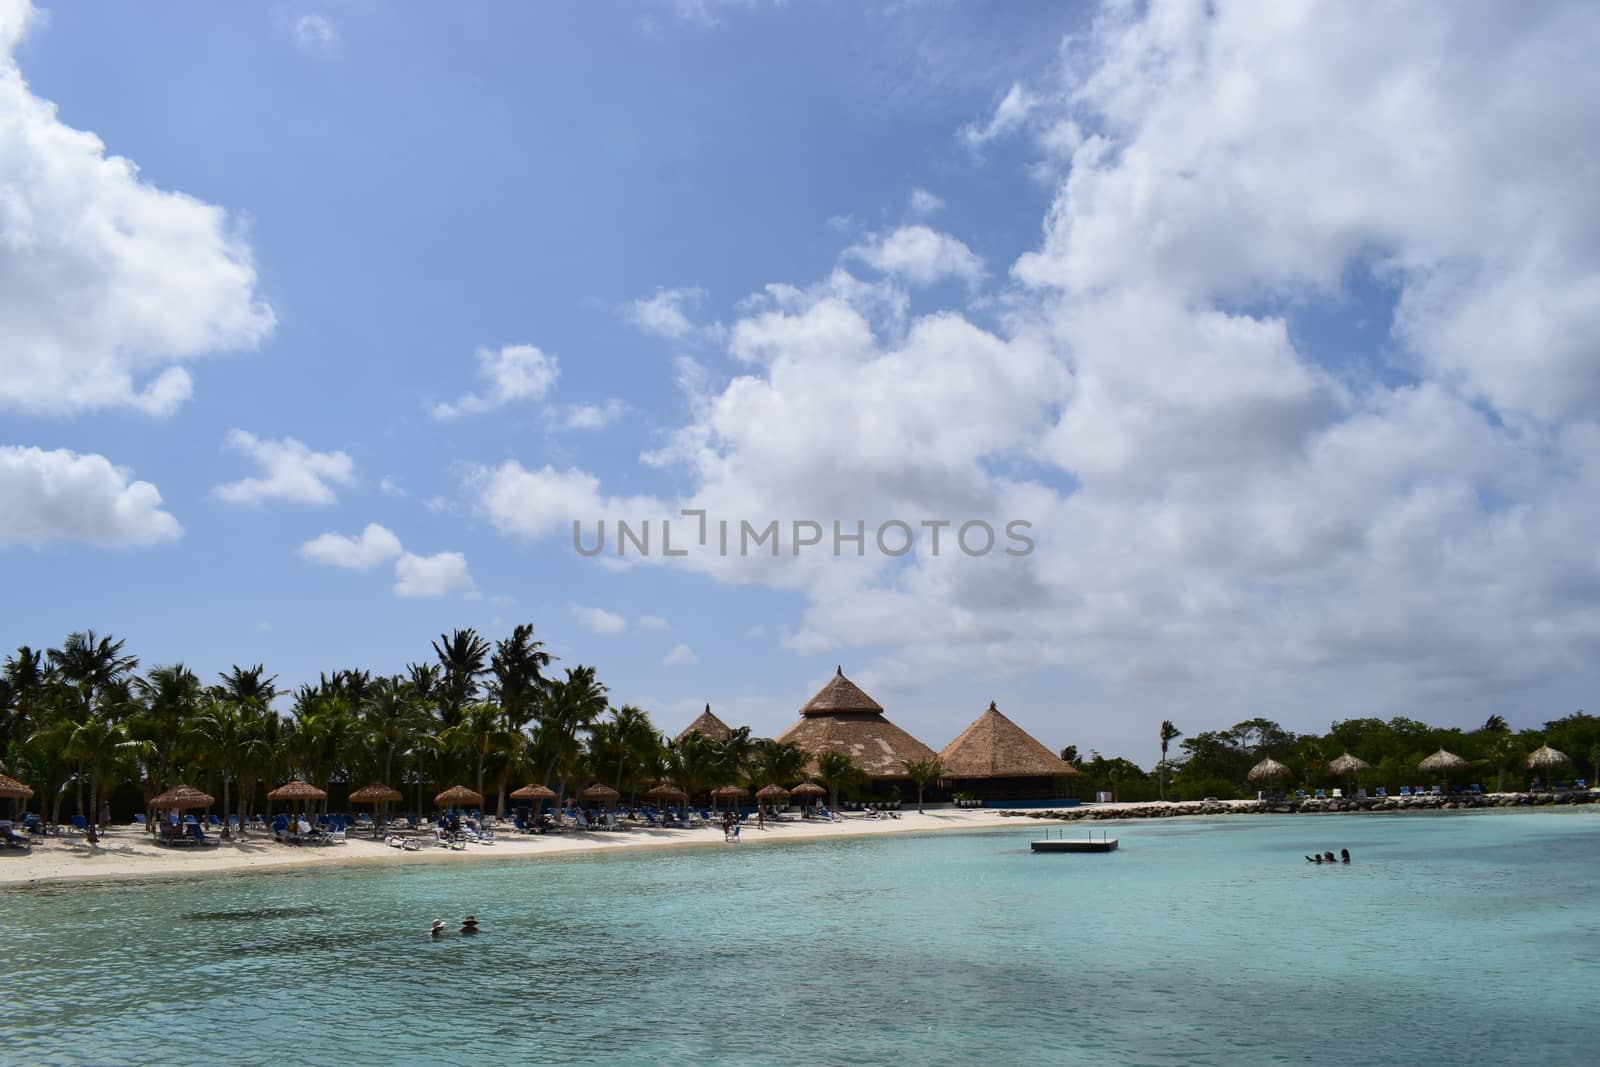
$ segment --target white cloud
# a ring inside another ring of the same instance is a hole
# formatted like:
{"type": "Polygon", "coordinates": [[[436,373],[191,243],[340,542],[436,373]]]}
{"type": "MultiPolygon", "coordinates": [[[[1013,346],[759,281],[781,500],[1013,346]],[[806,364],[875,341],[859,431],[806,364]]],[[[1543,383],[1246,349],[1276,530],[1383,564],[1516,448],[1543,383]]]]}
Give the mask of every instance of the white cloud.
{"type": "Polygon", "coordinates": [[[669,623],[666,619],[659,616],[646,614],[639,617],[638,625],[641,630],[654,631],[667,631],[671,628],[669,623]]]}
{"type": "Polygon", "coordinates": [[[379,489],[384,495],[403,497],[409,495],[396,477],[386,475],[380,480],[379,489]]]}
{"type": "Polygon", "coordinates": [[[613,398],[607,400],[603,405],[585,404],[574,405],[566,409],[561,418],[562,425],[567,429],[582,430],[595,430],[602,429],[612,424],[628,410],[628,405],[619,399],[613,398]]]}
{"type": "Polygon", "coordinates": [[[939,212],[946,206],[944,200],[936,195],[922,188],[913,188],[908,198],[908,209],[912,215],[922,217],[930,216],[939,212]]]}
{"type": "Polygon", "coordinates": [[[423,501],[423,505],[429,512],[440,513],[449,511],[454,509],[454,503],[446,497],[436,495],[427,498],[423,501]]]}
{"type": "Polygon", "coordinates": [[[984,273],[983,260],[958,239],[921,225],[903,227],[847,250],[846,255],[859,260],[878,271],[901,278],[915,285],[929,285],[951,276],[974,286],[981,280],[984,273]]]}
{"type": "Polygon", "coordinates": [[[465,557],[460,552],[443,552],[424,557],[407,552],[398,559],[395,566],[394,595],[403,598],[442,597],[460,590],[471,590],[472,582],[465,557]]]}
{"type": "Polygon", "coordinates": [[[436,404],[430,409],[434,418],[445,419],[495,411],[521,400],[538,400],[543,398],[559,377],[559,366],[556,358],[531,345],[522,344],[505,346],[498,350],[480,347],[475,352],[479,376],[489,384],[484,392],[466,394],[454,402],[436,404]]]}
{"type": "Polygon", "coordinates": [[[668,666],[691,666],[698,663],[698,657],[688,645],[679,643],[664,657],[662,664],[668,666]]]}
{"type": "Polygon", "coordinates": [[[697,287],[660,288],[651,297],[635,299],[627,308],[627,318],[638,329],[648,334],[679,342],[698,340],[714,341],[721,337],[723,331],[720,323],[696,324],[690,317],[687,309],[700,305],[706,298],[705,290],[697,287]]]}
{"type": "Polygon", "coordinates": [[[321,505],[335,503],[336,497],[330,485],[350,486],[355,482],[353,460],[344,452],[315,452],[294,438],[264,439],[235,428],[224,438],[227,445],[245,454],[262,469],[265,476],[217,486],[212,492],[217,498],[229,503],[243,505],[258,505],[268,500],[280,499],[298,503],[321,505]]]}
{"type": "Polygon", "coordinates": [[[390,531],[379,524],[368,524],[357,539],[333,533],[326,533],[302,545],[299,551],[300,555],[315,562],[348,569],[365,570],[397,558],[402,554],[402,542],[390,531]]]}
{"type": "Polygon", "coordinates": [[[140,179],[135,163],[108,154],[99,137],[60,122],[54,105],[32,95],[11,53],[36,14],[29,3],[9,0],[0,14],[0,339],[0,410],[57,415],[128,407],[154,415],[169,415],[191,397],[192,381],[181,363],[213,352],[254,348],[274,330],[274,312],[259,296],[249,247],[224,210],[180,193],[163,191],[140,179]]]}
{"type": "Polygon", "coordinates": [[[960,132],[960,139],[968,148],[976,152],[993,140],[1005,137],[1020,130],[1040,103],[1039,99],[1020,85],[1012,84],[986,121],[973,123],[963,127],[960,132]]]}
{"type": "MultiPolygon", "coordinates": [[[[38,548],[57,543],[74,542],[101,547],[147,546],[175,540],[184,532],[177,519],[160,508],[162,497],[155,486],[145,481],[130,481],[128,473],[112,465],[104,456],[17,446],[0,446],[0,548],[19,546],[38,548]]],[[[0,12],[0,45],[4,44],[6,17],[0,12]]]]}
{"type": "Polygon", "coordinates": [[[747,637],[753,639],[759,639],[765,637],[767,632],[764,626],[757,624],[749,627],[746,632],[747,637]]]}
{"type": "Polygon", "coordinates": [[[568,606],[579,626],[590,633],[608,636],[619,635],[627,630],[627,622],[623,616],[600,608],[572,604],[568,606]]]}
{"type": "Polygon", "coordinates": [[[301,15],[295,22],[293,30],[296,46],[303,53],[318,55],[329,55],[337,48],[340,38],[337,28],[331,20],[321,14],[310,13],[301,15]]]}
{"type": "MultiPolygon", "coordinates": [[[[723,15],[729,11],[749,11],[761,6],[764,0],[668,0],[674,15],[681,21],[705,28],[715,28],[724,24],[723,15]]],[[[776,6],[781,6],[786,0],[769,0],[776,6]]]]}
{"type": "Polygon", "coordinates": [[[1045,671],[1073,679],[1074,742],[1144,744],[1179,692],[1207,727],[1266,712],[1301,730],[1354,714],[1401,714],[1467,724],[1495,711],[1536,723],[1600,680],[1600,561],[1591,532],[1600,521],[1600,379],[1596,373],[1600,205],[1587,190],[1589,132],[1600,122],[1600,68],[1589,58],[1599,22],[1585,4],[1552,4],[1535,20],[1512,8],[1419,5],[1399,17],[1356,6],[1221,3],[1114,6],[1066,56],[1059,85],[1016,90],[976,140],[1026,130],[1045,154],[1064,157],[1038,247],[1015,263],[994,300],[936,314],[910,314],[907,268],[866,284],[839,270],[812,286],[775,282],[741,305],[727,336],[738,374],[682,365],[690,417],[644,461],[661,475],[622,499],[588,471],[508,465],[479,472],[479,500],[497,528],[520,538],[569,538],[571,519],[675,516],[686,505],[732,520],[1029,519],[1038,549],[1022,560],[922,552],[900,560],[694,556],[668,565],[801,593],[807,606],[799,625],[778,632],[790,650],[863,649],[856,677],[942,703],[952,675],[994,679],[1045,671]],[[1339,329],[1303,329],[1304,311],[1339,329]]]}

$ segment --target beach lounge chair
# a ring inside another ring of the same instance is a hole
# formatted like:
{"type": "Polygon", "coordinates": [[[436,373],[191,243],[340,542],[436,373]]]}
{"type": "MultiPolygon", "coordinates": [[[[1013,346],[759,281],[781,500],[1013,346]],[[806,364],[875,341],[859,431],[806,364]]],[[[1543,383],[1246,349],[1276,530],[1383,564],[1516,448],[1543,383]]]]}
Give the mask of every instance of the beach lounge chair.
{"type": "Polygon", "coordinates": [[[1315,791],[1314,797],[1317,799],[1326,799],[1325,789],[1318,788],[1315,791]]]}
{"type": "Polygon", "coordinates": [[[11,820],[0,821],[0,846],[25,850],[31,848],[31,841],[24,835],[20,835],[15,832],[11,820]]]}
{"type": "Polygon", "coordinates": [[[1586,779],[1576,779],[1573,784],[1574,789],[1585,791],[1589,789],[1586,779]]]}
{"type": "Polygon", "coordinates": [[[1409,786],[1401,786],[1399,790],[1399,795],[1402,797],[1407,797],[1411,796],[1411,791],[1409,786]]]}
{"type": "Polygon", "coordinates": [[[1437,796],[1443,796],[1442,787],[1438,785],[1433,785],[1430,790],[1430,795],[1437,796]]]}
{"type": "Polygon", "coordinates": [[[76,833],[87,833],[87,823],[85,817],[81,815],[73,815],[71,818],[71,824],[76,833]]]}
{"type": "Polygon", "coordinates": [[[1376,797],[1383,798],[1388,798],[1386,787],[1376,787],[1374,794],[1376,797]]]}

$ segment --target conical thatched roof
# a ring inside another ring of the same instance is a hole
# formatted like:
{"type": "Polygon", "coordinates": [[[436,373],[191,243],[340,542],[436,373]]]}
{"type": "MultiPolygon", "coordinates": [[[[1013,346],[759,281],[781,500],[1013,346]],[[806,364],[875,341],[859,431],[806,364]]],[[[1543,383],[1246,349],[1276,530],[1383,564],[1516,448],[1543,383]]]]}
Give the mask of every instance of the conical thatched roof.
{"type": "Polygon", "coordinates": [[[1428,772],[1447,772],[1467,767],[1469,763],[1462,758],[1442,748],[1419,763],[1419,769],[1428,772]]]}
{"type": "Polygon", "coordinates": [[[1292,773],[1289,767],[1282,763],[1268,757],[1252,767],[1248,773],[1248,777],[1251,781],[1268,780],[1288,775],[1292,773]]]}
{"type": "Polygon", "coordinates": [[[712,797],[725,798],[741,798],[749,795],[749,791],[746,787],[735,785],[724,785],[711,791],[712,797]]]}
{"type": "Polygon", "coordinates": [[[882,714],[883,708],[856,685],[842,674],[842,665],[835,674],[801,709],[801,715],[821,715],[842,712],[866,712],[882,714]]]}
{"type": "Polygon", "coordinates": [[[23,799],[28,799],[33,795],[34,790],[20,781],[5,775],[0,775],[0,797],[23,799]]]}
{"type": "Polygon", "coordinates": [[[214,797],[186,784],[180,783],[150,801],[149,806],[154,809],[169,810],[182,810],[208,807],[215,803],[214,797]]]}
{"type": "Polygon", "coordinates": [[[444,806],[480,805],[484,802],[480,794],[462,785],[457,785],[438,794],[434,798],[436,806],[444,806]]]}
{"type": "Polygon", "coordinates": [[[1353,775],[1370,769],[1370,764],[1347,752],[1328,764],[1329,773],[1337,775],[1353,775]]]}
{"type": "Polygon", "coordinates": [[[388,803],[401,801],[404,797],[399,791],[380,783],[373,783],[350,794],[349,799],[351,803],[388,803]]]}
{"type": "Polygon", "coordinates": [[[714,741],[725,741],[733,734],[732,728],[712,713],[709,702],[702,713],[674,738],[679,740],[691,733],[698,733],[714,741]]]}
{"type": "Polygon", "coordinates": [[[1546,770],[1570,764],[1571,760],[1566,754],[1546,744],[1533,752],[1526,758],[1526,766],[1531,769],[1539,769],[1546,770]]]}
{"type": "MultiPolygon", "coordinates": [[[[776,739],[779,743],[793,743],[814,756],[830,751],[846,754],[872,778],[906,778],[904,763],[931,759],[936,755],[933,750],[885,718],[879,705],[842,674],[842,670],[801,709],[801,718],[776,739]]],[[[807,774],[814,771],[814,762],[807,767],[807,774]]]]}
{"type": "Polygon", "coordinates": [[[805,781],[790,790],[791,795],[796,796],[821,796],[826,794],[828,790],[814,782],[809,781],[805,781]]]}
{"type": "Polygon", "coordinates": [[[992,701],[990,706],[937,756],[946,769],[945,777],[952,779],[1015,777],[1065,777],[1077,774],[1078,770],[1065,762],[998,710],[992,701]]]}
{"type": "Polygon", "coordinates": [[[783,798],[789,796],[789,791],[781,786],[776,784],[770,784],[757,791],[756,796],[760,799],[766,800],[783,798]]]}
{"type": "Polygon", "coordinates": [[[646,792],[646,796],[657,798],[687,799],[687,792],[671,782],[662,781],[646,792]]]}
{"type": "Polygon", "coordinates": [[[286,784],[269,792],[267,796],[268,801],[319,800],[326,799],[327,795],[325,791],[306,782],[298,780],[286,784]]]}
{"type": "Polygon", "coordinates": [[[530,784],[514,791],[509,794],[510,799],[517,800],[538,800],[553,799],[558,796],[557,792],[541,784],[530,784]]]}
{"type": "Polygon", "coordinates": [[[591,800],[611,801],[617,799],[620,795],[616,789],[602,783],[596,783],[588,786],[579,793],[579,799],[591,800]]]}

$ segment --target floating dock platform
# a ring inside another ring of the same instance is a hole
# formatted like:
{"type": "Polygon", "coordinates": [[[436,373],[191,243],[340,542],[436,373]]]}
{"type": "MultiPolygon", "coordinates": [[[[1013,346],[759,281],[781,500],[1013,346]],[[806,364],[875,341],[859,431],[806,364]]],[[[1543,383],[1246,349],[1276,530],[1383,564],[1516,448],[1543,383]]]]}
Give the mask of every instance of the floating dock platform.
{"type": "Polygon", "coordinates": [[[1063,837],[1042,839],[1031,842],[1031,849],[1035,852],[1066,853],[1106,853],[1117,850],[1119,840],[1103,836],[1099,841],[1091,837],[1067,839],[1063,837]]]}

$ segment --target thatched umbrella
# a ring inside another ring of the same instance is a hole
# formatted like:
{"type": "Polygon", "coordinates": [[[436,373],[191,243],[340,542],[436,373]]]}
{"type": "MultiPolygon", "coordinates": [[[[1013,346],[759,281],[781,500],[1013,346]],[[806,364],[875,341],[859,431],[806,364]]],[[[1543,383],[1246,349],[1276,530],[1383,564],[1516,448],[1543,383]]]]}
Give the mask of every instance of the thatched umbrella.
{"type": "Polygon", "coordinates": [[[756,792],[756,796],[759,802],[776,807],[787,803],[790,794],[788,789],[774,783],[763,787],[756,792]]]}
{"type": "Polygon", "coordinates": [[[1250,781],[1262,781],[1270,783],[1279,778],[1289,776],[1292,772],[1288,766],[1271,758],[1266,758],[1251,768],[1247,775],[1250,781]]]}
{"type": "Polygon", "coordinates": [[[667,802],[674,801],[681,801],[687,806],[688,794],[684,789],[669,781],[662,781],[645,793],[646,797],[667,802]]]}
{"type": "Polygon", "coordinates": [[[1525,761],[1528,769],[1539,771],[1545,782],[1546,788],[1549,788],[1549,772],[1557,768],[1571,764],[1570,756],[1545,744],[1530,754],[1525,761]]]}
{"type": "Polygon", "coordinates": [[[1353,791],[1355,776],[1360,773],[1371,769],[1367,762],[1356,757],[1347,750],[1344,754],[1329,763],[1327,768],[1330,774],[1342,776],[1346,779],[1348,785],[1353,791]]]}
{"type": "Polygon", "coordinates": [[[826,794],[826,789],[815,782],[809,781],[803,781],[789,791],[792,797],[803,798],[814,800],[826,794]]]}
{"type": "MultiPolygon", "coordinates": [[[[185,784],[180,783],[150,801],[148,805],[153,811],[178,811],[207,808],[215,803],[214,797],[185,784]]],[[[156,827],[153,823],[150,828],[152,833],[156,832],[156,827]]]]}
{"type": "Polygon", "coordinates": [[[482,795],[462,785],[457,785],[438,794],[433,798],[437,807],[458,807],[469,804],[481,806],[483,802],[482,795]]]}
{"type": "Polygon", "coordinates": [[[585,788],[578,794],[580,800],[591,801],[599,801],[609,810],[620,796],[619,792],[615,789],[602,783],[595,783],[585,788]]]}
{"type": "Polygon", "coordinates": [[[1466,760],[1442,748],[1437,752],[1421,761],[1418,766],[1420,770],[1430,773],[1437,773],[1440,777],[1443,784],[1448,787],[1448,776],[1450,772],[1466,768],[1470,765],[1466,760]]]}
{"type": "Polygon", "coordinates": [[[531,800],[536,802],[534,810],[535,824],[538,823],[543,801],[556,798],[558,794],[544,785],[535,783],[519,788],[508,795],[514,800],[531,800]]]}
{"type": "Polygon", "coordinates": [[[23,783],[0,773],[0,797],[10,798],[14,801],[25,801],[33,796],[34,790],[23,783]]]}
{"type": "Polygon", "coordinates": [[[389,803],[403,801],[403,794],[389,786],[379,783],[373,783],[350,794],[349,799],[350,803],[369,804],[375,805],[374,836],[379,837],[382,826],[382,808],[389,803]]]}
{"type": "Polygon", "coordinates": [[[749,795],[749,790],[742,786],[729,784],[719,787],[710,792],[716,806],[720,809],[720,801],[725,800],[729,801],[730,810],[736,808],[739,801],[749,795]]]}
{"type": "Polygon", "coordinates": [[[294,780],[267,793],[269,805],[274,801],[301,802],[302,814],[308,813],[311,802],[324,800],[328,797],[325,791],[302,780],[294,780]]]}

